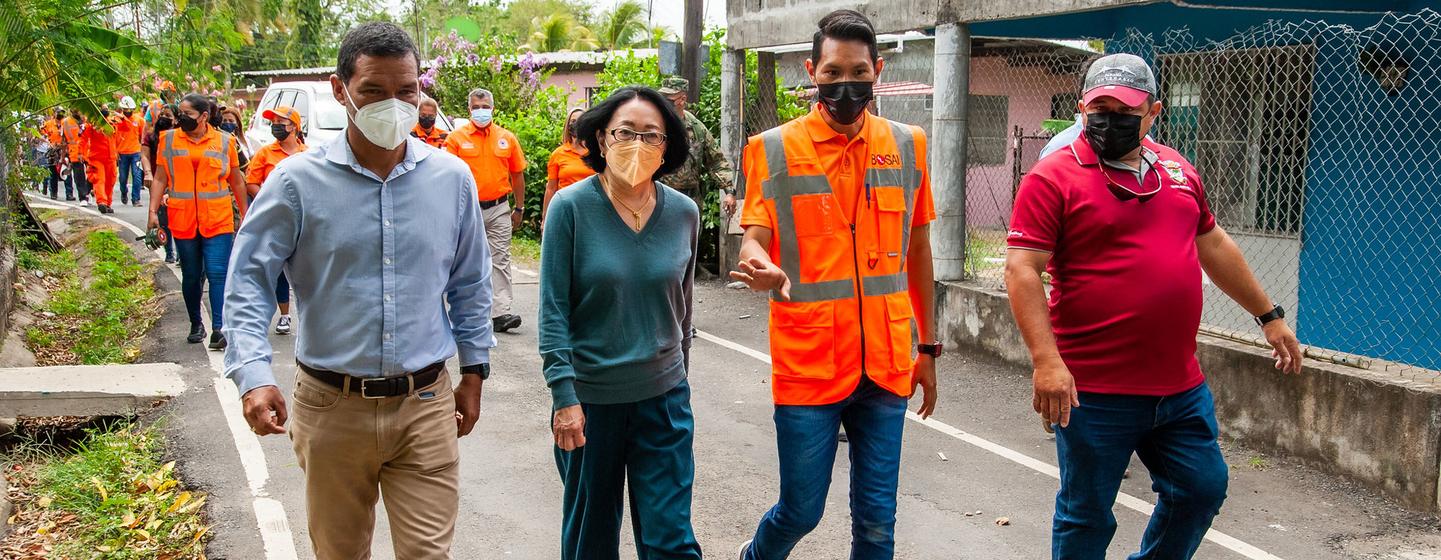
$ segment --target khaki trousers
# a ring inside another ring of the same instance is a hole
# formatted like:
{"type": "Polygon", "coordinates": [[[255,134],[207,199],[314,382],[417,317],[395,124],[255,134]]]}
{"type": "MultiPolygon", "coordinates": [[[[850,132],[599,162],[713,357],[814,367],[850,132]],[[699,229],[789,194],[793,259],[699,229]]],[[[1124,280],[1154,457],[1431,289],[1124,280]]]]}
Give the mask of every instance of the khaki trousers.
{"type": "Polygon", "coordinates": [[[458,507],[459,465],[454,399],[449,374],[443,370],[437,381],[406,396],[377,399],[363,399],[356,385],[343,392],[298,370],[290,434],[300,467],[304,470],[308,525],[314,553],[318,560],[369,560],[377,498],[384,497],[396,559],[408,560],[449,559],[458,507]]]}
{"type": "Polygon", "coordinates": [[[512,209],[507,202],[482,211],[487,240],[491,256],[492,272],[491,276],[493,292],[492,303],[492,319],[505,315],[511,314],[513,298],[511,260],[511,244],[513,232],[512,209]]]}

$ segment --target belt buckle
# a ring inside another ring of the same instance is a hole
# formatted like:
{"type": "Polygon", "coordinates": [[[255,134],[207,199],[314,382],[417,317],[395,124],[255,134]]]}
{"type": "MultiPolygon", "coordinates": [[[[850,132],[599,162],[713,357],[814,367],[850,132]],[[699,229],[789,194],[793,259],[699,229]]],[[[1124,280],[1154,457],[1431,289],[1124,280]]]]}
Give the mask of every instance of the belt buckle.
{"type": "Polygon", "coordinates": [[[367,388],[371,382],[385,382],[389,380],[385,378],[365,378],[360,380],[361,385],[360,392],[363,399],[382,399],[388,397],[385,395],[379,395],[373,396],[367,393],[367,388]]]}

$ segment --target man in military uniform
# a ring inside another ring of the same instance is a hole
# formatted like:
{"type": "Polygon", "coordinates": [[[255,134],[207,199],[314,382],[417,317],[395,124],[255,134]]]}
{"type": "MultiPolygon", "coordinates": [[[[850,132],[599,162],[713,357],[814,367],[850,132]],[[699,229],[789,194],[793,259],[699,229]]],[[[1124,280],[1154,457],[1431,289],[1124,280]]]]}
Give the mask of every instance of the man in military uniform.
{"type": "Polygon", "coordinates": [[[735,193],[731,181],[732,172],[730,164],[721,152],[716,141],[703,123],[687,110],[689,83],[685,78],[672,76],[664,79],[659,92],[670,100],[685,121],[690,143],[690,154],[685,164],[678,170],[660,179],[663,183],[688,195],[704,213],[705,187],[708,183],[723,191],[721,207],[724,215],[729,216],[735,213],[736,207],[735,193]]]}

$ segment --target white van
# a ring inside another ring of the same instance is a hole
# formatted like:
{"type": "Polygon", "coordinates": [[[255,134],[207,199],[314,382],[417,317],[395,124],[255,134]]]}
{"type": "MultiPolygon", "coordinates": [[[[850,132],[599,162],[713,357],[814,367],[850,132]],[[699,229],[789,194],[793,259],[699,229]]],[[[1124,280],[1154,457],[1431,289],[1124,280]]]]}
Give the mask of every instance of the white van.
{"type": "MultiPolygon", "coordinates": [[[[289,106],[297,110],[302,117],[301,130],[308,145],[316,146],[326,144],[342,133],[347,124],[346,108],[334,98],[329,80],[309,82],[280,82],[271,84],[257,106],[253,108],[252,118],[244,133],[246,147],[249,154],[253,154],[262,147],[275,141],[270,131],[271,122],[261,116],[264,111],[279,106],[289,106]]],[[[438,114],[436,126],[447,132],[452,130],[450,121],[442,112],[438,114]]]]}

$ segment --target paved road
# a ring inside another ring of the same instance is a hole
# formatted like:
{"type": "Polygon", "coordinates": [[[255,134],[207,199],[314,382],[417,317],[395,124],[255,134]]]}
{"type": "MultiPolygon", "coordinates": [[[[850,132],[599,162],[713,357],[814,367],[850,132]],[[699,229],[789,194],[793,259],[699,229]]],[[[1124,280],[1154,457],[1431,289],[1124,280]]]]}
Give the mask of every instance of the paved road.
{"type": "MultiPolygon", "coordinates": [[[[1030,410],[1028,371],[982,355],[953,352],[941,361],[941,398],[934,423],[907,422],[897,532],[898,559],[1033,559],[1047,557],[1050,518],[1057,481],[1047,473],[1055,463],[1054,445],[1030,410]],[[1010,518],[1008,527],[994,523],[1001,516],[1010,518]]],[[[697,428],[696,532],[704,548],[713,558],[728,558],[777,496],[777,475],[767,367],[765,301],[757,295],[726,289],[717,283],[697,287],[697,327],[708,336],[694,344],[691,379],[697,428]]],[[[534,276],[518,273],[517,310],[528,322],[517,333],[500,335],[476,431],[462,440],[463,492],[455,558],[556,558],[561,487],[553,462],[548,430],[549,396],[541,378],[534,326],[537,293],[534,276]]],[[[1203,544],[1198,559],[1264,558],[1311,559],[1350,558],[1403,559],[1441,558],[1441,536],[1434,518],[1407,512],[1339,479],[1228,443],[1225,447],[1232,468],[1231,495],[1213,529],[1225,534],[1203,544]]],[[[190,480],[212,492],[211,515],[218,528],[211,558],[265,558],[257,508],[270,535],[283,535],[286,528],[266,507],[282,509],[299,558],[310,558],[300,472],[286,438],[233,437],[211,381],[215,354],[184,342],[186,326],[178,295],[173,294],[148,356],[187,365],[196,388],[173,404],[169,413],[173,449],[190,480]],[[239,457],[262,453],[268,479],[257,482],[255,461],[247,468],[239,457]]],[[[832,476],[835,481],[823,525],[796,550],[795,559],[828,559],[848,556],[847,467],[843,452],[832,476]]],[[[1122,558],[1135,548],[1146,520],[1145,503],[1131,499],[1136,508],[1116,505],[1120,528],[1109,557],[1122,558]]],[[[276,374],[288,394],[293,382],[293,337],[274,336],[276,374]]],[[[1153,499],[1144,467],[1137,462],[1122,491],[1148,503],[1153,499]]],[[[390,559],[383,512],[376,538],[376,558],[390,559]]],[[[143,219],[141,209],[123,208],[117,216],[135,224],[143,219]]],[[[284,557],[287,551],[271,542],[272,558],[284,557]]],[[[162,292],[179,286],[162,278],[162,292]]]]}

